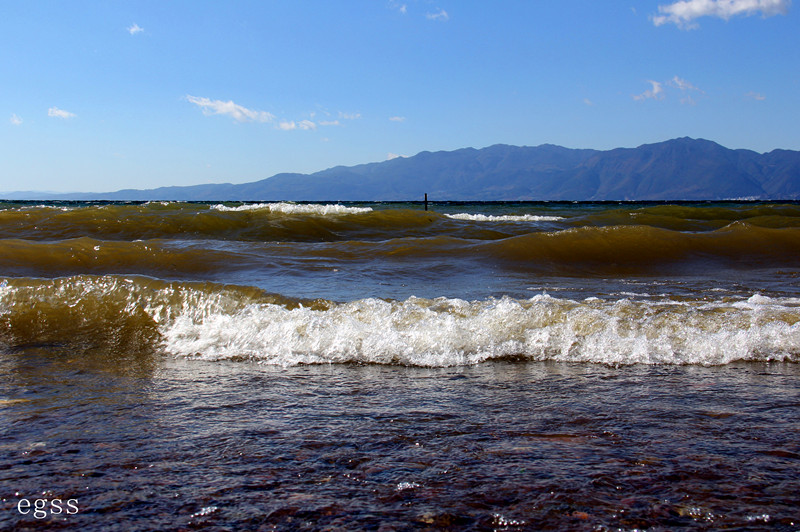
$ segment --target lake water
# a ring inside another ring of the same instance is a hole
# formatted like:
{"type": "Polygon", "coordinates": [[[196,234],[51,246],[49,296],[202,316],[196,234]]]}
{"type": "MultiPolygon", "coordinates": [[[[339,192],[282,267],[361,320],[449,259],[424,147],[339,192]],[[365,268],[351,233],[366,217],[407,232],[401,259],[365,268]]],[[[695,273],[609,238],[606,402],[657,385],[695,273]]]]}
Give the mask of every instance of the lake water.
{"type": "Polygon", "coordinates": [[[462,529],[495,530],[584,529],[797,529],[800,525],[800,386],[800,207],[796,204],[739,203],[673,204],[587,203],[434,203],[427,212],[419,204],[0,203],[0,526],[4,529],[148,530],[159,529],[462,529]]]}

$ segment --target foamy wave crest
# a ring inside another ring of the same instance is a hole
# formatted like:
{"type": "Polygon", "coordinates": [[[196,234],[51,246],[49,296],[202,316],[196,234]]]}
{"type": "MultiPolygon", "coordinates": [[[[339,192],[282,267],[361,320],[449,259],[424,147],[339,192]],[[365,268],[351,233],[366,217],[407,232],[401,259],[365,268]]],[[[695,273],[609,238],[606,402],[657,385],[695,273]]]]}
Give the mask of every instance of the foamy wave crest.
{"type": "Polygon", "coordinates": [[[168,282],[145,278],[80,276],[56,279],[8,279],[0,284],[0,348],[53,344],[72,352],[105,350],[108,354],[133,352],[162,353],[186,358],[210,360],[252,360],[274,365],[337,363],[365,363],[439,367],[474,364],[493,359],[547,360],[618,365],[641,364],[681,364],[718,365],[738,361],[777,361],[800,362],[800,300],[755,295],[746,300],[605,300],[591,298],[580,301],[541,295],[521,300],[507,297],[477,301],[444,298],[426,299],[412,297],[402,302],[368,298],[340,304],[324,300],[300,300],[264,293],[255,288],[209,283],[168,282]]]}
{"type": "Polygon", "coordinates": [[[490,215],[463,213],[459,213],[455,214],[445,214],[446,217],[453,219],[469,221],[479,221],[504,222],[508,221],[515,222],[557,221],[565,219],[563,217],[557,216],[527,215],[490,215]]]}
{"type": "Polygon", "coordinates": [[[234,207],[230,207],[220,204],[214,205],[213,208],[219,211],[240,211],[263,210],[275,213],[294,214],[328,215],[357,214],[372,212],[373,209],[368,207],[352,207],[339,204],[298,204],[286,202],[280,202],[276,203],[270,203],[248,204],[234,207]]]}
{"type": "Polygon", "coordinates": [[[473,364],[492,359],[507,358],[600,363],[613,365],[644,364],[684,364],[717,365],[742,360],[774,360],[797,361],[800,354],[800,310],[795,301],[781,301],[757,296],[741,303],[640,302],[625,299],[614,302],[590,299],[581,302],[540,295],[529,300],[497,299],[473,302],[442,298],[431,300],[413,298],[400,302],[366,299],[315,310],[301,306],[290,309],[276,304],[252,305],[234,314],[210,313],[197,309],[203,315],[183,314],[163,330],[166,349],[180,356],[212,360],[245,358],[278,365],[317,363],[371,363],[437,367],[473,364]]]}

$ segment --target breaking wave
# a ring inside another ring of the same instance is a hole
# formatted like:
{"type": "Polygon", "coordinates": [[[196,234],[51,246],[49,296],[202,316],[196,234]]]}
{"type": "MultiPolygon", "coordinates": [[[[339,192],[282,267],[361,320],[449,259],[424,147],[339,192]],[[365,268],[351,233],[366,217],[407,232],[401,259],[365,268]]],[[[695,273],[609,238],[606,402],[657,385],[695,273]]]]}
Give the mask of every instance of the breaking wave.
{"type": "Polygon", "coordinates": [[[494,359],[545,360],[619,365],[640,364],[682,364],[717,365],[740,361],[800,361],[800,299],[772,298],[756,294],[747,299],[677,299],[641,300],[563,299],[541,294],[529,299],[497,298],[473,301],[449,298],[392,300],[364,299],[341,303],[324,300],[301,300],[262,292],[256,288],[200,282],[166,282],[148,278],[113,276],[74,276],[48,281],[28,278],[6,279],[0,286],[0,345],[6,350],[57,344],[70,349],[137,350],[202,360],[251,360],[274,365],[363,363],[437,367],[475,364],[494,359]]]}
{"type": "Polygon", "coordinates": [[[460,220],[484,222],[528,222],[551,221],[556,221],[563,220],[565,217],[557,216],[533,215],[491,215],[462,213],[455,214],[445,214],[446,217],[453,219],[460,220]]]}
{"type": "Polygon", "coordinates": [[[287,202],[278,202],[276,203],[269,203],[247,204],[235,206],[227,206],[223,204],[218,204],[213,206],[214,209],[225,212],[262,211],[274,213],[295,214],[306,214],[326,216],[326,215],[361,214],[374,211],[369,207],[355,207],[338,204],[299,204],[287,202]]]}

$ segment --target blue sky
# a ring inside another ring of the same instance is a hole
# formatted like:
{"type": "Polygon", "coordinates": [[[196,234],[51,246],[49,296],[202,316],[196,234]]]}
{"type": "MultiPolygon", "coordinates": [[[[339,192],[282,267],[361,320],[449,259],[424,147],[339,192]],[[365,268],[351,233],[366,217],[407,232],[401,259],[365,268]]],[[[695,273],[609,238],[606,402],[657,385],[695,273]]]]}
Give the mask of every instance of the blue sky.
{"type": "Polygon", "coordinates": [[[503,143],[532,146],[549,143],[578,148],[632,147],[682,136],[706,138],[731,148],[800,150],[800,12],[787,0],[521,1],[412,0],[290,1],[4,1],[0,19],[0,161],[0,190],[98,191],[221,182],[247,183],[282,172],[312,172],[335,166],[380,161],[394,156],[503,143]]]}

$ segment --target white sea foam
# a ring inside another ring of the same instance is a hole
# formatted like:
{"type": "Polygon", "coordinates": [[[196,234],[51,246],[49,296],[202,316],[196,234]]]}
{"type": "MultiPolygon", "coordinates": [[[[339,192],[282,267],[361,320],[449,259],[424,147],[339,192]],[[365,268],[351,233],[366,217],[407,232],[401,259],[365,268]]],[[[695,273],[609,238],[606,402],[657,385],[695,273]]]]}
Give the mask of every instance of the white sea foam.
{"type": "Polygon", "coordinates": [[[294,214],[302,214],[325,215],[357,214],[370,212],[374,209],[367,207],[352,207],[339,204],[298,204],[287,202],[278,202],[276,203],[270,203],[248,204],[234,207],[230,207],[220,204],[214,205],[213,208],[220,211],[247,211],[262,210],[275,213],[294,214]]]}
{"type": "Polygon", "coordinates": [[[456,214],[445,214],[446,217],[453,219],[469,221],[514,222],[528,222],[551,221],[557,221],[565,219],[559,216],[524,215],[490,215],[463,213],[458,213],[456,214]]]}
{"type": "MultiPolygon", "coordinates": [[[[147,322],[158,328],[161,349],[175,356],[213,360],[248,359],[281,366],[309,363],[367,363],[438,367],[475,364],[491,359],[514,357],[530,360],[600,363],[609,365],[648,364],[681,364],[718,365],[738,361],[779,361],[800,362],[800,299],[754,295],[747,299],[624,298],[612,300],[595,297],[575,300],[540,294],[528,299],[501,298],[472,301],[445,298],[392,301],[371,298],[342,303],[315,301],[312,306],[244,287],[189,283],[168,283],[140,278],[86,276],[45,282],[5,279],[0,282],[0,341],[24,343],[31,341],[13,325],[31,319],[57,327],[68,322],[64,316],[80,315],[85,329],[95,335],[108,333],[110,328],[148,327],[147,322]],[[36,301],[38,316],[31,315],[32,301],[36,301]]],[[[126,329],[126,336],[137,336],[139,331],[126,329]]]]}
{"type": "Polygon", "coordinates": [[[165,350],[176,355],[209,360],[248,359],[284,366],[307,363],[370,363],[436,367],[473,364],[502,357],[620,365],[637,364],[684,364],[717,365],[742,360],[773,360],[800,361],[800,310],[796,302],[755,296],[743,302],[604,300],[594,298],[578,301],[539,295],[527,300],[504,298],[470,302],[458,299],[410,299],[403,301],[364,299],[317,310],[305,307],[291,309],[277,304],[252,304],[234,311],[219,312],[208,306],[185,307],[177,317],[162,324],[165,350]]]}
{"type": "Polygon", "coordinates": [[[21,211],[36,210],[42,210],[59,211],[66,212],[74,210],[77,210],[77,207],[71,206],[62,206],[54,205],[41,204],[37,205],[27,205],[19,207],[8,207],[1,210],[17,210],[21,211]]]}

